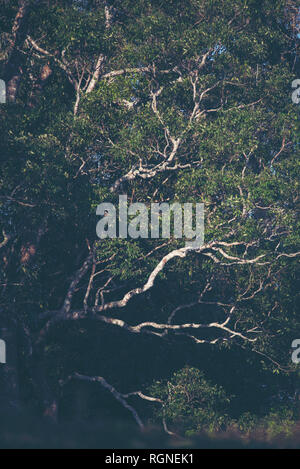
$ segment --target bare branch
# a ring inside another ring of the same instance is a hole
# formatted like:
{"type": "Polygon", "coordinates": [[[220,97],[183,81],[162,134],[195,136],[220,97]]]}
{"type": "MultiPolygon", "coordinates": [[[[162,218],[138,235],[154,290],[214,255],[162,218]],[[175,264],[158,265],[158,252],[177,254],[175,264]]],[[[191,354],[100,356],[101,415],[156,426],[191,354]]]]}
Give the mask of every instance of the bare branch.
{"type": "Polygon", "coordinates": [[[77,286],[81,280],[88,270],[94,258],[94,250],[92,249],[86,259],[81,268],[76,272],[70,285],[66,296],[64,302],[61,312],[61,314],[65,315],[68,314],[71,308],[71,304],[74,293],[77,286]]]}
{"type": "MultiPolygon", "coordinates": [[[[142,431],[144,429],[144,425],[139,416],[137,412],[132,406],[127,403],[126,398],[129,395],[125,395],[119,392],[102,377],[98,376],[99,377],[94,377],[82,375],[78,373],[75,373],[69,377],[68,380],[60,384],[65,384],[69,381],[73,379],[90,382],[93,382],[101,384],[101,386],[108,390],[115,398],[119,402],[121,403],[123,407],[130,411],[134,419],[142,431]]],[[[139,397],[143,394],[141,393],[139,397]]]]}
{"type": "Polygon", "coordinates": [[[99,80],[100,75],[102,66],[104,62],[104,56],[101,52],[96,63],[93,75],[89,83],[88,87],[86,91],[87,94],[91,93],[94,89],[96,85],[99,80]]]}
{"type": "Polygon", "coordinates": [[[70,82],[74,87],[77,92],[78,87],[78,83],[76,79],[74,77],[70,70],[70,66],[63,61],[59,60],[57,57],[50,53],[46,50],[39,46],[34,39],[29,36],[27,36],[27,40],[36,51],[43,55],[50,57],[66,74],[70,82]]]}
{"type": "Polygon", "coordinates": [[[7,233],[3,230],[2,232],[4,240],[3,238],[3,240],[0,244],[0,249],[7,245],[7,244],[11,238],[11,235],[5,234],[7,233]]]}

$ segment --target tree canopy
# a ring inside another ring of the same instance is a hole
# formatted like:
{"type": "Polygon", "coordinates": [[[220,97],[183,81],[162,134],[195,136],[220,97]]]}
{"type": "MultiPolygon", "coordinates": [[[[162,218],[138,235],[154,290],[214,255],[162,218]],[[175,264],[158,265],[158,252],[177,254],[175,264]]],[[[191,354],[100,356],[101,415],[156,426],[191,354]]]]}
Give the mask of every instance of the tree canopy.
{"type": "MultiPolygon", "coordinates": [[[[210,393],[234,395],[232,413],[237,418],[247,411],[262,415],[275,404],[297,402],[299,367],[291,362],[291,343],[299,334],[299,106],[292,101],[292,83],[299,75],[299,12],[296,0],[146,0],[0,1],[0,77],[6,84],[7,104],[0,104],[0,223],[3,236],[0,241],[0,323],[16,329],[18,364],[12,379],[15,397],[53,418],[71,412],[69,395],[83,389],[82,400],[96,412],[127,412],[142,428],[149,415],[149,404],[159,408],[163,386],[156,396],[151,383],[178,373],[182,380],[193,365],[210,393]],[[129,203],[205,203],[205,243],[196,250],[186,249],[184,240],[171,235],[169,239],[98,239],[96,235],[96,208],[102,201],[117,204],[120,195],[127,194],[129,203]],[[96,404],[89,393],[97,387],[100,397],[96,404]],[[100,404],[108,399],[110,411],[100,404]],[[116,409],[109,399],[116,399],[116,409]]],[[[169,404],[165,425],[172,423],[188,404],[179,396],[173,407],[169,404]]],[[[218,410],[203,408],[191,417],[217,415],[218,410]]]]}

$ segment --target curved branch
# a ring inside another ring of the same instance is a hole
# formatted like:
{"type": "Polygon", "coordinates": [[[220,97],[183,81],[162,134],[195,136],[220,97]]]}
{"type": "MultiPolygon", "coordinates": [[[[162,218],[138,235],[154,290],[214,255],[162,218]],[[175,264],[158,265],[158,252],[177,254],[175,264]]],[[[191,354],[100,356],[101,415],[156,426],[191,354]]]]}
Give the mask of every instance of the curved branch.
{"type": "Polygon", "coordinates": [[[2,234],[3,232],[3,238],[4,238],[2,242],[0,244],[0,249],[7,245],[7,244],[11,238],[11,236],[7,234],[6,233],[3,229],[2,234]]]}
{"type": "Polygon", "coordinates": [[[123,394],[118,391],[111,385],[102,377],[98,376],[91,377],[91,376],[82,375],[78,373],[74,373],[73,375],[69,376],[67,380],[60,383],[63,385],[69,381],[73,379],[90,382],[93,382],[101,384],[101,386],[108,390],[122,406],[131,412],[134,419],[142,431],[144,429],[144,425],[137,412],[126,400],[128,397],[136,395],[142,399],[149,401],[163,403],[160,399],[144,395],[143,393],[139,391],[126,394],[123,394]]]}

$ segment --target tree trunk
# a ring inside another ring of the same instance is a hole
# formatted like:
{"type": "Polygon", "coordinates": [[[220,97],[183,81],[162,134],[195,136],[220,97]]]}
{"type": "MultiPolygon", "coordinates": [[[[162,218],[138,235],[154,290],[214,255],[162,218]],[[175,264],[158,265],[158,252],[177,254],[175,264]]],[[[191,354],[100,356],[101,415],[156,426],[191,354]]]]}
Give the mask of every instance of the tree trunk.
{"type": "Polygon", "coordinates": [[[21,62],[22,64],[22,55],[19,50],[19,48],[24,42],[26,38],[27,23],[27,19],[30,8],[29,1],[23,0],[18,1],[19,8],[12,27],[10,45],[6,52],[7,55],[7,59],[4,65],[3,77],[7,85],[7,98],[8,102],[15,102],[17,95],[22,73],[21,62]]]}

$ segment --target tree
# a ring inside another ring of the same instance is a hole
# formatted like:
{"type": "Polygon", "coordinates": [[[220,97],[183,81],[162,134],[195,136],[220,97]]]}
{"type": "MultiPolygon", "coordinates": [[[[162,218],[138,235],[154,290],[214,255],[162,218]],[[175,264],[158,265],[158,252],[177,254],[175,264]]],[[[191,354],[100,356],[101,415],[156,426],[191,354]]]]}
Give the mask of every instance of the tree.
{"type": "MultiPolygon", "coordinates": [[[[291,85],[299,70],[296,2],[240,0],[138,1],[134,3],[126,1],[37,1],[3,2],[4,30],[0,36],[3,46],[1,72],[8,85],[9,104],[0,106],[1,127],[0,213],[3,236],[1,243],[1,317],[14,320],[20,330],[23,368],[22,378],[41,398],[44,413],[56,416],[60,382],[68,382],[72,377],[100,382],[128,409],[127,395],[116,390],[108,381],[112,373],[112,363],[100,364],[91,351],[83,354],[89,363],[84,364],[78,350],[75,361],[70,354],[82,329],[87,341],[93,328],[118,347],[121,332],[129,343],[137,343],[136,354],[141,354],[143,340],[161,340],[171,344],[192,342],[200,346],[231,347],[238,346],[262,357],[265,368],[291,374],[294,369],[290,361],[290,345],[299,327],[295,286],[299,270],[299,216],[298,109],[291,101],[291,85]],[[96,206],[103,201],[115,203],[125,192],[131,202],[205,203],[205,243],[197,250],[186,249],[184,240],[122,239],[100,241],[96,237],[96,206]]],[[[146,374],[138,384],[143,386],[149,379],[146,374]]]]}
{"type": "Polygon", "coordinates": [[[163,419],[185,429],[185,433],[188,435],[206,430],[219,430],[225,427],[228,423],[229,419],[226,413],[230,399],[221,387],[216,386],[207,381],[203,373],[194,368],[185,367],[185,368],[175,373],[171,380],[165,383],[156,382],[153,386],[152,393],[159,395],[163,403],[162,409],[159,413],[163,419]]]}

